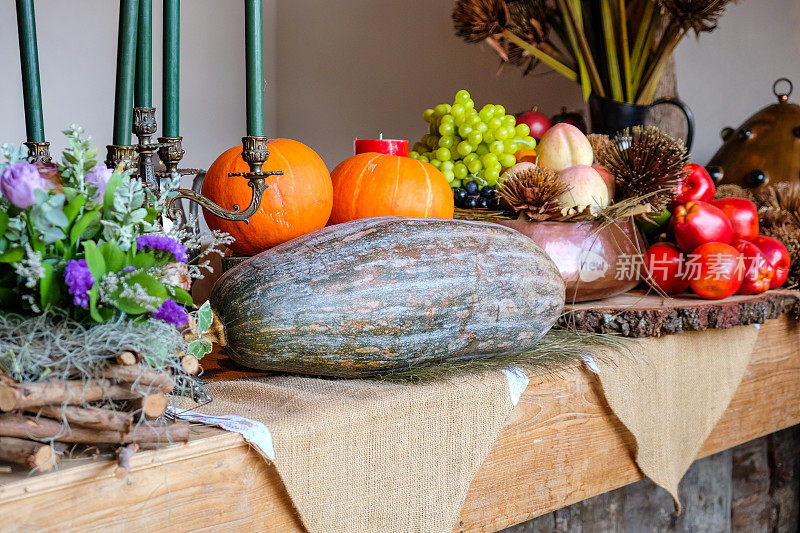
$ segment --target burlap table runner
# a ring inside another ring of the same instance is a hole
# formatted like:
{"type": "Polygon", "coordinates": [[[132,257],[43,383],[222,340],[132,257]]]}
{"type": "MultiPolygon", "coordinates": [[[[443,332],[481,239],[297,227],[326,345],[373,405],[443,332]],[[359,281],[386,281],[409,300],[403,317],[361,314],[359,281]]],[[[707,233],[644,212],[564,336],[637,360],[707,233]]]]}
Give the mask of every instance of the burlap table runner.
{"type": "MultiPolygon", "coordinates": [[[[240,432],[276,467],[306,528],[311,532],[447,532],[453,529],[473,476],[488,453],[528,382],[521,369],[471,372],[423,384],[408,385],[366,380],[335,380],[281,376],[211,383],[208,389],[215,401],[201,408],[186,398],[177,400],[172,410],[188,418],[240,432]]],[[[745,326],[727,330],[713,330],[632,341],[626,353],[596,351],[588,358],[599,375],[608,404],[637,440],[635,458],[643,473],[670,492],[677,501],[677,485],[729,403],[744,374],[757,337],[757,327],[745,326]]]]}
{"type": "Polygon", "coordinates": [[[609,353],[595,361],[605,396],[611,408],[637,440],[635,459],[643,474],[672,494],[679,511],[678,484],[730,402],[747,368],[758,334],[758,326],[742,326],[725,330],[711,330],[637,340],[631,347],[634,357],[620,357],[609,353]]]}
{"type": "Polygon", "coordinates": [[[302,520],[309,532],[449,532],[455,523],[472,478],[492,446],[528,381],[520,369],[473,372],[429,383],[410,385],[364,380],[333,380],[284,376],[211,383],[207,389],[215,401],[198,409],[191,401],[179,401],[173,408],[188,409],[207,415],[240,415],[228,420],[203,420],[188,412],[182,415],[242,432],[275,465],[302,520]]]}

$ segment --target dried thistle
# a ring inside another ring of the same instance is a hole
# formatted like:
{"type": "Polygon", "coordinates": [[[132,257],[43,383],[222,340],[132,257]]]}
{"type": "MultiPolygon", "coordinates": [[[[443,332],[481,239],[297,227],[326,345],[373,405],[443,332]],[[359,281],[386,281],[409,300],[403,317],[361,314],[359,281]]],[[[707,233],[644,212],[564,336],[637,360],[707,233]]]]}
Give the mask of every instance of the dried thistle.
{"type": "Polygon", "coordinates": [[[597,163],[598,161],[598,154],[599,154],[610,146],[611,140],[609,136],[601,134],[593,134],[586,135],[592,148],[594,155],[595,153],[594,162],[597,163]]]}
{"type": "Polygon", "coordinates": [[[569,187],[561,182],[556,171],[531,165],[520,168],[509,170],[506,179],[497,189],[503,205],[517,214],[522,214],[528,219],[534,221],[541,221],[560,217],[560,204],[557,198],[566,192],[569,187]]]}
{"type": "MultiPolygon", "coordinates": [[[[552,54],[557,52],[549,47],[547,40],[549,31],[548,20],[553,17],[552,8],[542,1],[520,0],[507,0],[508,18],[508,28],[525,41],[540,48],[545,47],[547,52],[552,54]]],[[[520,47],[510,42],[506,42],[507,56],[510,63],[522,68],[523,75],[527,75],[535,68],[539,61],[520,47]]]]}
{"type": "Polygon", "coordinates": [[[759,214],[762,224],[767,227],[787,226],[800,229],[800,182],[793,181],[780,183],[765,188],[759,192],[756,198],[760,206],[759,214]]]}
{"type": "Polygon", "coordinates": [[[750,189],[746,189],[734,184],[724,184],[716,187],[715,195],[715,199],[730,198],[742,198],[755,201],[752,191],[750,189]]]}
{"type": "Polygon", "coordinates": [[[688,156],[684,143],[671,137],[656,127],[638,127],[628,128],[615,136],[611,143],[597,154],[598,161],[608,169],[615,178],[616,190],[615,198],[617,201],[644,196],[655,211],[662,211],[673,197],[677,186],[686,173],[684,168],[688,162],[688,156]]]}
{"type": "Polygon", "coordinates": [[[717,27],[718,19],[723,15],[727,5],[732,0],[659,0],[660,7],[678,24],[684,29],[694,29],[696,34],[713,31],[717,27]]]}
{"type": "Polygon", "coordinates": [[[457,35],[469,43],[478,43],[491,39],[506,26],[509,16],[508,8],[503,0],[458,0],[455,4],[452,15],[457,35]]]}

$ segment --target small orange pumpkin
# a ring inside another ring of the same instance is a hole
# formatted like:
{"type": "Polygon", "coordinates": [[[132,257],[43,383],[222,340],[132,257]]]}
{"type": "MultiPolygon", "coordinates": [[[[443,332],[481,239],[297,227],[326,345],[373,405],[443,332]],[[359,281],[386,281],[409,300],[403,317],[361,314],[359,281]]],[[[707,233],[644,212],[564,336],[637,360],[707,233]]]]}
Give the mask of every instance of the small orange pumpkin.
{"type": "Polygon", "coordinates": [[[537,154],[535,150],[529,149],[522,149],[514,154],[516,159],[517,163],[522,162],[529,162],[535,164],[537,163],[537,154]]]}
{"type": "MultiPolygon", "coordinates": [[[[270,139],[268,143],[269,157],[262,171],[283,171],[284,175],[274,175],[266,178],[268,186],[263,195],[261,205],[251,218],[249,225],[242,221],[228,221],[220,218],[204,209],[204,216],[209,228],[225,231],[237,240],[228,247],[238,254],[252,255],[304,234],[323,228],[329,218],[333,202],[331,177],[324,162],[311,148],[299,142],[288,139],[270,139]]],[[[207,171],[201,193],[225,209],[232,209],[236,203],[243,210],[248,206],[252,197],[252,191],[245,177],[229,177],[229,173],[249,171],[249,167],[242,158],[242,144],[226,151],[218,157],[207,171]]]]}
{"type": "Polygon", "coordinates": [[[431,164],[406,157],[379,154],[374,152],[356,155],[339,164],[331,173],[334,201],[329,224],[336,224],[358,219],[383,216],[395,216],[441,218],[452,218],[454,213],[454,203],[452,190],[445,176],[431,164]]]}

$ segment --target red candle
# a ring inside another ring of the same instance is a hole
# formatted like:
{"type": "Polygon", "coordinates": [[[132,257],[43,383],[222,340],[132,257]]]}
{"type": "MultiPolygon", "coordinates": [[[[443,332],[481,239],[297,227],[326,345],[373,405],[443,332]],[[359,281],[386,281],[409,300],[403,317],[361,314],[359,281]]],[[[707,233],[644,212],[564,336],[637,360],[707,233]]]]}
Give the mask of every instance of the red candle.
{"type": "Polygon", "coordinates": [[[382,134],[380,139],[366,139],[354,141],[354,151],[355,155],[370,152],[375,152],[387,155],[393,155],[407,157],[409,154],[409,140],[382,139],[382,134]]]}

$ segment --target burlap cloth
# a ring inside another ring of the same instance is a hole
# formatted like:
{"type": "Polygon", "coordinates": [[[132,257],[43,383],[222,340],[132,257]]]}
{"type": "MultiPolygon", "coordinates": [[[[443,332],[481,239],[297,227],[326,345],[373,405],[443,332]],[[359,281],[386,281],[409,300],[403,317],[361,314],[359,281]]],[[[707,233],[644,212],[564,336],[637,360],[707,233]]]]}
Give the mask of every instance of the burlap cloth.
{"type": "MultiPolygon", "coordinates": [[[[423,384],[407,385],[365,380],[333,380],[283,376],[211,383],[208,389],[215,401],[199,408],[190,400],[178,400],[174,408],[196,410],[182,415],[243,433],[276,468],[305,526],[311,532],[452,532],[471,481],[506,422],[511,411],[528,383],[521,370],[471,372],[423,384]],[[203,414],[234,417],[202,419],[203,414]]],[[[637,439],[635,458],[643,473],[677,497],[677,485],[729,403],[746,369],[757,335],[756,327],[746,326],[728,330],[687,333],[631,342],[630,353],[595,353],[590,365],[597,370],[610,407],[637,439]]]]}
{"type": "Polygon", "coordinates": [[[637,340],[631,347],[634,357],[603,356],[595,361],[605,396],[613,411],[635,437],[637,445],[635,459],[643,474],[672,494],[679,511],[678,484],[730,402],[741,381],[749,362],[758,334],[758,326],[742,326],[725,330],[710,330],[637,340]]]}
{"type": "MultiPolygon", "coordinates": [[[[211,383],[207,389],[215,401],[198,409],[193,402],[183,401],[174,406],[212,415],[236,414],[262,423],[268,428],[272,443],[259,430],[245,429],[260,440],[263,454],[274,463],[306,528],[311,532],[451,532],[472,479],[504,425],[512,409],[527,384],[527,377],[518,369],[473,372],[429,383],[410,385],[364,380],[332,380],[285,376],[211,383]]],[[[241,419],[234,419],[233,426],[240,424],[241,419]]]]}

